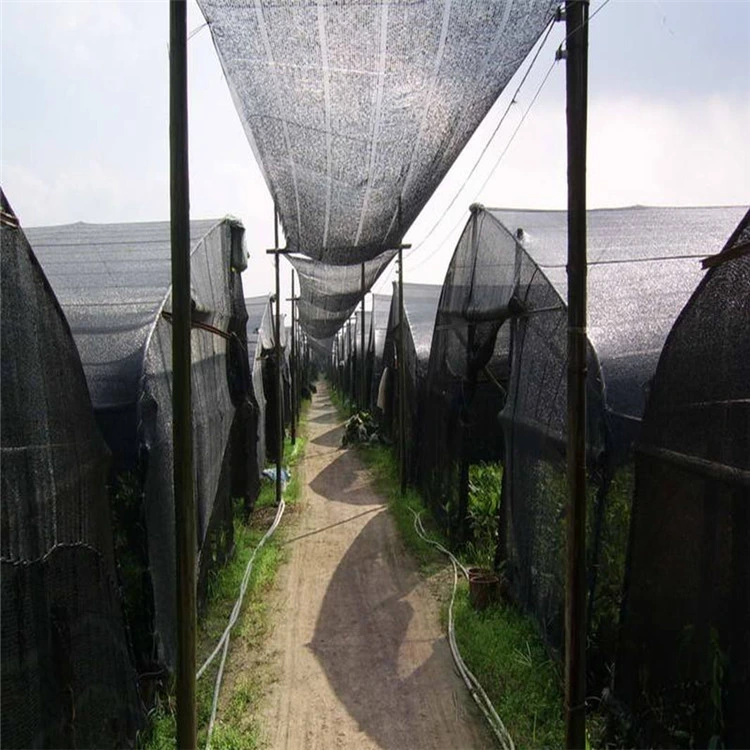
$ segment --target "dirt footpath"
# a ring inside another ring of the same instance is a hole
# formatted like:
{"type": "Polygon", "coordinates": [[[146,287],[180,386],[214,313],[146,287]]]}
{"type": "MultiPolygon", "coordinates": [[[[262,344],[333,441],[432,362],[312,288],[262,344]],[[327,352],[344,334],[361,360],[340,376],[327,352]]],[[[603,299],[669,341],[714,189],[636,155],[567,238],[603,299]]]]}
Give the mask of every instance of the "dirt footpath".
{"type": "Polygon", "coordinates": [[[267,696],[262,717],[263,733],[271,747],[292,749],[379,748],[413,750],[432,748],[476,748],[493,746],[468,693],[457,674],[439,620],[439,606],[419,576],[414,561],[406,553],[383,501],[372,489],[369,475],[354,451],[338,449],[342,428],[323,384],[314,399],[310,413],[306,457],[300,465],[303,483],[301,508],[294,526],[288,533],[289,562],[282,566],[272,598],[271,662],[278,677],[267,696]]]}

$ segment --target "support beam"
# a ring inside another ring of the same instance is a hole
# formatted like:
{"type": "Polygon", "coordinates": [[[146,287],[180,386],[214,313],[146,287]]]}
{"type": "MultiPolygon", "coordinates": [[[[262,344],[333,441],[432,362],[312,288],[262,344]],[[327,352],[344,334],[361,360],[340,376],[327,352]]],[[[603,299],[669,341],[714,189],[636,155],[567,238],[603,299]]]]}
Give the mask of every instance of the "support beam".
{"type": "Polygon", "coordinates": [[[291,353],[290,359],[291,381],[291,442],[293,446],[296,442],[297,401],[297,393],[296,389],[297,383],[297,353],[295,343],[295,272],[292,267],[291,276],[291,353]]]}
{"type": "Polygon", "coordinates": [[[567,514],[567,560],[565,622],[565,668],[566,744],[567,748],[584,748],[586,743],[585,725],[586,665],[586,574],[585,564],[586,478],[587,276],[586,203],[587,85],[588,23],[589,0],[566,0],[566,47],[568,190],[568,335],[567,411],[567,472],[569,491],[567,514]]]}
{"type": "Polygon", "coordinates": [[[399,389],[399,462],[401,495],[405,494],[406,488],[406,458],[405,435],[405,398],[406,382],[405,359],[405,311],[403,299],[403,253],[399,248],[398,257],[398,285],[399,307],[398,367],[399,389]]]}
{"type": "Polygon", "coordinates": [[[267,254],[273,254],[275,261],[275,297],[276,301],[275,316],[275,335],[276,387],[277,406],[276,411],[277,438],[276,445],[276,493],[275,498],[277,507],[281,502],[281,471],[283,459],[283,391],[281,345],[281,317],[280,306],[281,302],[280,281],[280,256],[288,251],[279,248],[279,221],[277,205],[274,201],[274,248],[267,250],[267,254]]]}
{"type": "Polygon", "coordinates": [[[171,253],[172,297],[173,438],[173,499],[175,510],[176,595],[177,619],[176,701],[176,747],[192,749],[196,747],[196,688],[195,673],[196,603],[196,519],[193,489],[193,461],[191,379],[191,305],[190,258],[188,131],[186,3],[182,0],[171,0],[170,5],[170,43],[169,48],[170,92],[171,253]]]}
{"type": "Polygon", "coordinates": [[[360,383],[360,409],[364,410],[367,408],[366,393],[366,365],[365,342],[365,297],[366,293],[365,282],[365,264],[361,263],[361,292],[362,296],[361,307],[360,356],[361,360],[360,365],[361,374],[360,383]]]}

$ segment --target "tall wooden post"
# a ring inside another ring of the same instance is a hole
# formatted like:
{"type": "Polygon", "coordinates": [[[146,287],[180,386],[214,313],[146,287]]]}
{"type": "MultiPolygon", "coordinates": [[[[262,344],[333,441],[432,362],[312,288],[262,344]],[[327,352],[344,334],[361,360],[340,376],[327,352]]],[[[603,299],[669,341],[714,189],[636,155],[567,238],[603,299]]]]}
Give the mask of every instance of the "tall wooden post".
{"type": "Polygon", "coordinates": [[[360,383],[360,391],[361,395],[360,404],[360,409],[364,410],[368,407],[366,396],[366,365],[365,342],[365,297],[366,293],[365,284],[365,264],[361,263],[361,291],[362,295],[361,308],[360,355],[361,362],[360,363],[361,374],[360,383]]]}
{"type": "Polygon", "coordinates": [[[275,286],[276,299],[275,322],[276,391],[277,401],[277,439],[276,452],[277,456],[276,467],[276,506],[280,505],[282,492],[281,487],[281,473],[283,458],[283,390],[282,367],[281,332],[281,316],[280,305],[281,301],[280,278],[280,263],[278,221],[278,210],[276,204],[274,203],[275,286]]]}
{"type": "Polygon", "coordinates": [[[188,135],[186,4],[183,0],[171,0],[170,5],[170,130],[172,326],[173,410],[173,499],[175,510],[176,594],[177,622],[176,699],[176,741],[179,748],[196,748],[195,638],[196,634],[196,519],[193,489],[193,461],[191,383],[191,312],[188,135]]]}
{"type": "Polygon", "coordinates": [[[291,274],[291,355],[290,359],[291,379],[291,442],[293,446],[296,442],[297,399],[296,384],[297,386],[297,376],[296,369],[298,364],[297,359],[297,353],[295,343],[295,274],[293,268],[291,274]]]}
{"type": "Polygon", "coordinates": [[[405,400],[406,382],[405,359],[405,311],[403,299],[403,252],[399,247],[398,256],[398,285],[399,307],[398,369],[399,385],[399,451],[400,485],[401,493],[404,494],[406,490],[406,458],[405,435],[405,400]]]}
{"type": "Polygon", "coordinates": [[[586,517],[586,435],[587,309],[586,176],[587,106],[588,0],[566,0],[566,73],[567,101],[568,203],[568,362],[567,387],[567,472],[569,491],[567,514],[567,582],[565,616],[565,666],[566,744],[568,748],[584,748],[586,739],[585,697],[586,693],[585,527],[586,517]]]}

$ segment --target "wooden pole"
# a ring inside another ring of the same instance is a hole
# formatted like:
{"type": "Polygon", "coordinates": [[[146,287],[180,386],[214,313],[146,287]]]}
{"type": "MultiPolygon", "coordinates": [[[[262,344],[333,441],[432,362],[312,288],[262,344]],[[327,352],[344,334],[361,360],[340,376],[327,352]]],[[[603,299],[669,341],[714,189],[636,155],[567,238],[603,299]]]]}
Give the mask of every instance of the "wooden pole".
{"type": "Polygon", "coordinates": [[[195,574],[197,537],[193,479],[192,408],[191,397],[191,312],[188,135],[186,3],[182,0],[171,0],[170,5],[170,123],[172,328],[173,408],[173,500],[175,509],[176,595],[177,618],[176,701],[176,747],[191,749],[196,747],[196,695],[195,672],[196,603],[195,574]]]}
{"type": "Polygon", "coordinates": [[[399,247],[398,256],[398,285],[399,307],[399,338],[398,365],[399,387],[399,453],[400,483],[401,495],[406,492],[406,459],[405,436],[405,397],[406,383],[405,360],[405,317],[403,297],[403,252],[399,247]]]}
{"type": "Polygon", "coordinates": [[[363,411],[367,408],[366,395],[366,367],[365,344],[365,296],[366,292],[365,287],[365,264],[361,263],[361,291],[362,295],[361,308],[360,355],[361,362],[360,363],[361,376],[360,381],[360,395],[361,393],[360,407],[363,411]]]}
{"type": "Polygon", "coordinates": [[[297,365],[297,354],[295,344],[295,274],[293,268],[291,274],[291,355],[290,359],[291,379],[291,396],[292,400],[291,409],[291,442],[293,446],[296,442],[297,397],[296,389],[297,379],[296,369],[297,365]]]}
{"type": "Polygon", "coordinates": [[[586,580],[585,576],[586,468],[587,281],[586,211],[587,78],[588,26],[589,0],[566,0],[566,65],[568,184],[568,370],[567,379],[567,472],[569,491],[567,514],[567,561],[565,623],[565,666],[566,744],[567,748],[584,748],[586,741],[585,697],[586,693],[586,580]]]}
{"type": "Polygon", "coordinates": [[[280,265],[278,219],[278,208],[274,202],[274,243],[276,308],[275,313],[275,343],[276,375],[277,416],[276,473],[276,493],[275,497],[277,507],[281,502],[281,472],[283,457],[283,393],[282,370],[281,339],[281,320],[280,305],[281,301],[280,280],[280,265]]]}

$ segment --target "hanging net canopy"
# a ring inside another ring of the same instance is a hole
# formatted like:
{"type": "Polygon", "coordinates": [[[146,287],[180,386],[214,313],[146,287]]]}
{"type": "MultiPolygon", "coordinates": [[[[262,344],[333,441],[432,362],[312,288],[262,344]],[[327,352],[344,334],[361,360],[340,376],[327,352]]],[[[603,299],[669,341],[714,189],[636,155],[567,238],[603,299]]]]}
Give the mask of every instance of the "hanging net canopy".
{"type": "MultiPolygon", "coordinates": [[[[615,688],[648,733],[642,740],[649,746],[674,744],[668,733],[670,726],[688,730],[698,746],[708,746],[717,728],[706,721],[714,701],[716,659],[722,654],[731,655],[725,664],[722,739],[728,747],[750,747],[750,725],[746,719],[750,701],[750,584],[750,251],[750,216],[748,212],[687,303],[669,334],[652,381],[635,467],[636,487],[629,559],[628,587],[623,615],[622,648],[617,666],[615,688]],[[685,727],[685,704],[697,707],[685,727]],[[662,710],[651,711],[657,696],[662,710]]],[[[702,249],[706,256],[716,252],[717,245],[705,244],[702,249]]]]}
{"type": "Polygon", "coordinates": [[[289,250],[325,264],[315,275],[322,283],[311,297],[303,286],[300,322],[312,337],[323,338],[332,335],[351,313],[351,300],[361,297],[359,267],[332,273],[331,266],[358,266],[399,245],[402,238],[478,126],[553,17],[557,3],[550,0],[486,0],[472,4],[447,0],[301,3],[273,0],[199,0],[244,129],[279,211],[289,250]],[[349,299],[338,308],[340,316],[311,324],[318,309],[332,311],[333,302],[321,304],[319,295],[349,299]]]}
{"type": "MultiPolygon", "coordinates": [[[[127,555],[126,596],[138,621],[131,623],[139,666],[151,674],[155,658],[159,666],[173,667],[176,659],[176,586],[173,478],[172,411],[171,235],[169,221],[126,224],[75,224],[28,229],[28,236],[67,317],[80,354],[98,424],[113,456],[116,530],[122,556],[127,555]]],[[[201,602],[205,595],[209,571],[221,562],[232,546],[232,458],[242,453],[232,445],[233,425],[251,384],[242,332],[246,319],[240,272],[245,259],[243,226],[233,218],[190,222],[192,322],[191,343],[191,374],[198,554],[198,592],[201,602]]]]}
{"type": "Polygon", "coordinates": [[[332,265],[315,261],[300,255],[286,256],[297,271],[300,283],[300,323],[305,331],[319,339],[331,337],[352,314],[363,297],[363,291],[369,290],[387,267],[397,251],[389,250],[382,253],[376,258],[356,266],[348,265],[332,265]]]}

